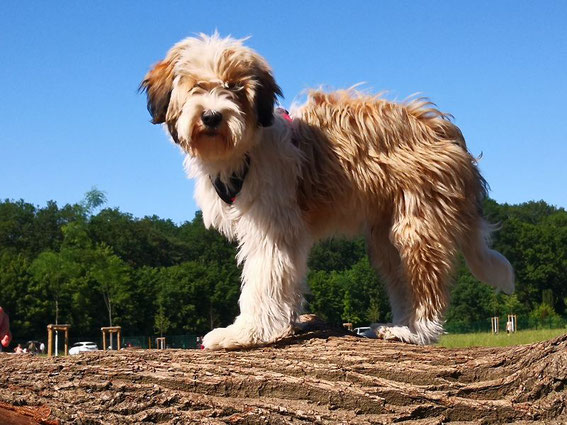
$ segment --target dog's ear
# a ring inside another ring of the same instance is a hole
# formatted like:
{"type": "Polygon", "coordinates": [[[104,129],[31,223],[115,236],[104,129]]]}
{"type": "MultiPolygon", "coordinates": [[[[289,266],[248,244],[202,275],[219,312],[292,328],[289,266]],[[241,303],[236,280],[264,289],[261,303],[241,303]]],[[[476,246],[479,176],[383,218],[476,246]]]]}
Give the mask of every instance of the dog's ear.
{"type": "Polygon", "coordinates": [[[173,58],[168,58],[158,63],[149,71],[140,85],[139,90],[146,92],[147,98],[147,107],[152,117],[152,124],[159,124],[165,122],[168,106],[170,101],[173,84],[174,74],[174,63],[173,58]]]}
{"type": "Polygon", "coordinates": [[[274,106],[277,96],[283,97],[281,89],[277,84],[268,65],[262,61],[260,61],[256,64],[257,68],[256,74],[257,84],[255,96],[255,101],[259,125],[265,127],[272,125],[274,117],[274,106]]]}

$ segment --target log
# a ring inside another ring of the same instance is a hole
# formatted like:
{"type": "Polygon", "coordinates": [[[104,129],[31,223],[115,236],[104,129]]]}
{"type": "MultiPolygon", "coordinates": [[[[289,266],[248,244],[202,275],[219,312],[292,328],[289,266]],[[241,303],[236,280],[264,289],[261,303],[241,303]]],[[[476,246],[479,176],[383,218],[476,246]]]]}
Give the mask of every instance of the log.
{"type": "Polygon", "coordinates": [[[437,424],[448,422],[464,424],[510,423],[567,423],[567,335],[542,343],[514,347],[453,349],[417,346],[355,337],[342,330],[315,330],[259,349],[211,352],[196,350],[129,350],[85,353],[77,356],[50,358],[27,355],[0,355],[0,425],[22,423],[6,416],[7,407],[17,413],[19,409],[49,409],[49,417],[36,417],[34,423],[89,424],[199,423],[214,424],[374,424],[392,423],[437,424]]]}

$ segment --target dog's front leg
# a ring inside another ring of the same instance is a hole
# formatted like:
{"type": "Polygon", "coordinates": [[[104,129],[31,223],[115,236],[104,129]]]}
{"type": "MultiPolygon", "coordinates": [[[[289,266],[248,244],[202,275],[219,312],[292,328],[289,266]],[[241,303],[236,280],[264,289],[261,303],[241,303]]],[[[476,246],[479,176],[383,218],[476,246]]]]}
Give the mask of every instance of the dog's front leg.
{"type": "Polygon", "coordinates": [[[207,334],[203,340],[203,346],[207,349],[233,348],[255,346],[269,343],[290,334],[303,304],[304,281],[307,259],[310,243],[307,233],[288,228],[286,233],[274,234],[273,229],[264,235],[254,232],[246,235],[241,242],[238,258],[243,262],[243,283],[239,304],[241,312],[233,324],[225,328],[217,328],[207,334]]]}

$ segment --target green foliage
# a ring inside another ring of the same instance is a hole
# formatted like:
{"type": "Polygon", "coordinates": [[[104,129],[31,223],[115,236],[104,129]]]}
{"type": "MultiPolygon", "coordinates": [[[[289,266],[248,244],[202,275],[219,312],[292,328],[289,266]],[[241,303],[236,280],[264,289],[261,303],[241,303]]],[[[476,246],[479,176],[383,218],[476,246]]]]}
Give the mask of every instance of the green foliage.
{"type": "Polygon", "coordinates": [[[94,186],[91,190],[86,193],[84,199],[80,205],[84,209],[85,214],[90,215],[92,214],[94,210],[105,204],[107,200],[105,192],[101,191],[94,186]]]}
{"type": "Polygon", "coordinates": [[[553,327],[559,327],[563,325],[563,321],[559,315],[555,311],[552,306],[546,303],[542,303],[537,307],[530,313],[530,318],[535,321],[537,325],[543,326],[549,324],[553,327]]]}
{"type": "MultiPolygon", "coordinates": [[[[238,313],[240,271],[235,262],[236,247],[215,231],[205,229],[200,212],[192,220],[179,225],[155,216],[138,219],[117,209],[105,208],[106,195],[94,187],[80,203],[60,207],[53,201],[40,208],[21,200],[0,202],[0,303],[10,315],[12,328],[16,340],[44,337],[46,324],[57,321],[71,323],[73,335],[96,335],[100,327],[111,323],[123,326],[128,334],[149,335],[155,332],[175,334],[192,332],[201,335],[214,327],[230,324],[238,313]]],[[[510,259],[515,268],[517,292],[509,297],[477,281],[461,262],[456,273],[451,302],[446,316],[448,329],[460,327],[471,330],[479,323],[490,328],[489,317],[515,314],[536,326],[562,325],[567,302],[567,213],[542,201],[515,205],[500,204],[488,199],[484,205],[487,218],[502,228],[493,235],[494,246],[510,259]]],[[[391,321],[390,308],[384,286],[368,261],[363,238],[352,241],[332,239],[315,245],[309,259],[307,311],[316,313],[331,323],[351,322],[356,326],[391,321]]]]}
{"type": "Polygon", "coordinates": [[[366,255],[364,240],[361,238],[353,241],[338,239],[331,239],[323,241],[314,246],[311,252],[308,265],[311,270],[336,271],[343,271],[351,268],[366,255]]]}
{"type": "Polygon", "coordinates": [[[497,308],[493,299],[494,292],[488,285],[478,282],[462,264],[452,291],[451,301],[446,316],[446,320],[454,326],[469,326],[473,323],[481,321],[495,315],[497,308]]]}
{"type": "MultiPolygon", "coordinates": [[[[112,253],[112,249],[104,244],[99,244],[91,251],[92,259],[88,273],[96,285],[103,297],[104,302],[108,312],[109,321],[108,325],[113,327],[113,310],[120,306],[123,313],[128,315],[128,310],[131,305],[129,285],[130,281],[130,270],[119,257],[112,253]]],[[[120,322],[121,317],[119,316],[114,318],[120,322]]],[[[117,311],[114,311],[115,316],[117,311]]]]}
{"type": "Polygon", "coordinates": [[[309,275],[308,282],[311,290],[310,303],[310,309],[330,323],[339,324],[346,322],[350,322],[357,326],[367,324],[371,322],[387,321],[390,317],[390,310],[385,290],[379,278],[370,265],[367,257],[364,255],[350,268],[340,271],[313,270],[309,275]]]}
{"type": "Polygon", "coordinates": [[[519,205],[499,205],[490,200],[485,206],[488,218],[495,222],[500,222],[501,228],[494,236],[494,246],[509,259],[515,268],[518,300],[529,310],[536,308],[541,299],[542,291],[551,290],[554,299],[553,307],[561,316],[566,314],[565,298],[567,297],[567,285],[565,285],[565,276],[567,276],[567,212],[563,209],[556,208],[548,205],[543,201],[526,203],[519,205]]]}
{"type": "Polygon", "coordinates": [[[165,308],[163,302],[160,302],[157,314],[155,315],[154,328],[161,337],[170,329],[171,323],[168,318],[166,314],[165,308]]]}

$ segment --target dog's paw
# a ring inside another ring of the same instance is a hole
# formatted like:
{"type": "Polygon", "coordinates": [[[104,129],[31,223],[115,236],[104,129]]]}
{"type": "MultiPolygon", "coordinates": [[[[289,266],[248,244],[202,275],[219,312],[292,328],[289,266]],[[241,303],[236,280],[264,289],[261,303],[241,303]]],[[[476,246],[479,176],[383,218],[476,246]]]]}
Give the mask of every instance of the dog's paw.
{"type": "Polygon", "coordinates": [[[380,325],[374,328],[373,327],[373,332],[376,336],[376,338],[381,339],[388,341],[395,341],[409,343],[416,343],[414,334],[410,330],[407,326],[397,326],[390,324],[385,325],[380,325]]]}
{"type": "Polygon", "coordinates": [[[241,330],[235,329],[234,324],[225,328],[217,328],[205,335],[202,342],[203,348],[208,350],[231,349],[235,349],[254,345],[251,337],[246,335],[246,333],[241,330]]]}
{"type": "Polygon", "coordinates": [[[294,324],[292,330],[292,334],[300,334],[309,332],[314,331],[327,330],[331,327],[325,322],[314,314],[304,314],[299,316],[298,320],[294,324]]]}
{"type": "Polygon", "coordinates": [[[412,344],[423,345],[431,344],[437,342],[442,329],[439,325],[434,322],[430,322],[431,326],[424,326],[420,333],[413,331],[407,326],[385,325],[379,326],[373,330],[377,338],[389,341],[395,341],[412,344]]]}
{"type": "Polygon", "coordinates": [[[408,333],[410,333],[406,326],[382,326],[376,330],[376,336],[380,339],[387,341],[411,342],[408,333]]]}
{"type": "Polygon", "coordinates": [[[381,339],[391,341],[401,341],[400,337],[395,334],[393,330],[395,328],[386,326],[381,326],[380,328],[376,329],[376,334],[378,339],[381,339]]]}
{"type": "Polygon", "coordinates": [[[202,349],[214,350],[225,349],[229,350],[243,348],[262,346],[276,341],[293,334],[293,329],[291,325],[283,326],[270,332],[265,329],[258,329],[242,318],[238,318],[233,324],[225,328],[216,328],[204,336],[202,343],[202,349]]]}

